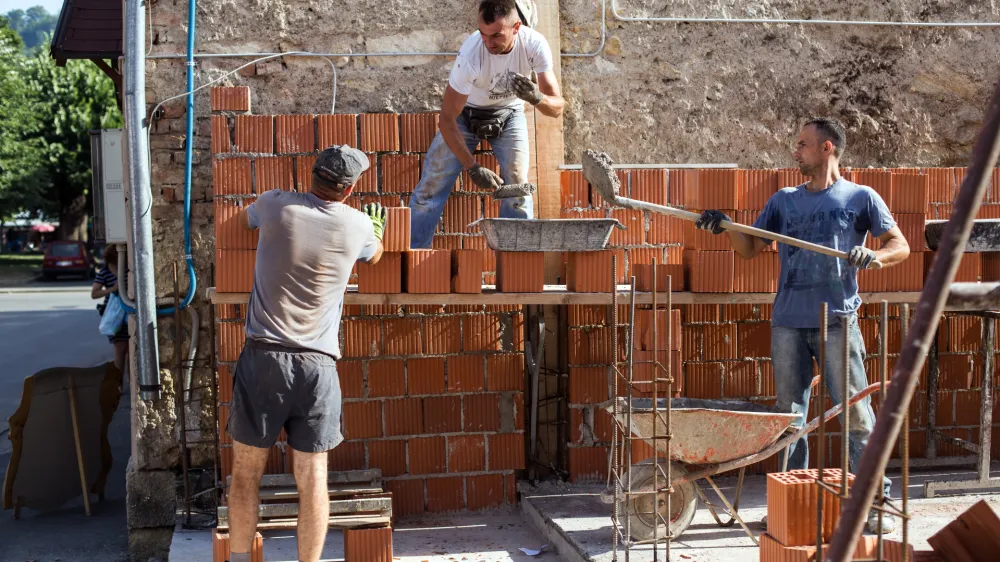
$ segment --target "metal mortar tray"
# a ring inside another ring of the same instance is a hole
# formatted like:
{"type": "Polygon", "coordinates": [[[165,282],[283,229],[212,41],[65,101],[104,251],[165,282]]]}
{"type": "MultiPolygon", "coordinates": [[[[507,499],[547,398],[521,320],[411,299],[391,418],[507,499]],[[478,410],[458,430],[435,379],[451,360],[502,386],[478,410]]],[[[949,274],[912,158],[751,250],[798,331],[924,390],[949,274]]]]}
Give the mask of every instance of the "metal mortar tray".
{"type": "Polygon", "coordinates": [[[490,218],[477,220],[468,226],[478,226],[485,236],[487,245],[492,249],[498,251],[594,251],[604,249],[609,239],[612,228],[626,229],[617,219],[526,219],[490,218]]]}

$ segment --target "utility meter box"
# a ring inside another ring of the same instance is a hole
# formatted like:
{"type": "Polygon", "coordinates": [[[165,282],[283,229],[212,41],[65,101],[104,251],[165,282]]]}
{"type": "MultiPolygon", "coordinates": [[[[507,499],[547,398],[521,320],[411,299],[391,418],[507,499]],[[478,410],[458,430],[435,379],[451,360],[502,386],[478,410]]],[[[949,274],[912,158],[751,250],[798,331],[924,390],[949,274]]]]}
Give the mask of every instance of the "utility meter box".
{"type": "Polygon", "coordinates": [[[90,131],[93,182],[94,234],[95,242],[111,244],[127,244],[128,234],[123,157],[123,140],[122,129],[103,129],[90,131]]]}

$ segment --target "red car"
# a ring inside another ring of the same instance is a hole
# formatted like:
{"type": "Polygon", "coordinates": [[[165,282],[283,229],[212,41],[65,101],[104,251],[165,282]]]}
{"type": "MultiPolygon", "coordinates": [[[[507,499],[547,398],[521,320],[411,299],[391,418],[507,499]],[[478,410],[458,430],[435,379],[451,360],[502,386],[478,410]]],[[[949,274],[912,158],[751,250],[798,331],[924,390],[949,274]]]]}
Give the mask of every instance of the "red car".
{"type": "Polygon", "coordinates": [[[94,278],[96,271],[96,262],[92,255],[83,243],[78,241],[53,241],[47,245],[44,255],[42,267],[42,275],[44,279],[50,280],[62,275],[78,275],[85,279],[94,278]]]}

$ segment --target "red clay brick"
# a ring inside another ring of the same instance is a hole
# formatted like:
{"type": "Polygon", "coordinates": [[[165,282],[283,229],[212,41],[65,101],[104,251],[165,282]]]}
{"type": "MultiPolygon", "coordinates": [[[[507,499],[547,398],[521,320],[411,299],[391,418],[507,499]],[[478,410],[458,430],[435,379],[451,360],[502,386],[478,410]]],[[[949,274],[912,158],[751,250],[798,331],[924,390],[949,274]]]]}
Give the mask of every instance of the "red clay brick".
{"type": "Polygon", "coordinates": [[[360,470],[365,469],[365,450],[364,443],[360,441],[343,442],[334,449],[328,452],[328,469],[335,471],[360,470]]]}
{"type": "Polygon", "coordinates": [[[777,291],[780,269],[778,254],[774,252],[762,252],[749,261],[738,256],[734,257],[734,292],[763,293],[773,293],[777,291]]]}
{"type": "Polygon", "coordinates": [[[316,146],[314,130],[315,115],[277,115],[275,121],[277,146],[275,152],[282,154],[312,152],[316,150],[316,146]]]}
{"type": "Polygon", "coordinates": [[[423,319],[417,318],[393,318],[384,320],[384,331],[385,335],[384,350],[385,355],[420,355],[422,351],[422,335],[423,319]]]}
{"type": "Polygon", "coordinates": [[[230,152],[232,145],[232,140],[227,117],[220,115],[211,116],[211,151],[213,155],[217,154],[230,152]]]}
{"type": "MultiPolygon", "coordinates": [[[[610,292],[613,288],[614,283],[612,267],[612,259],[615,253],[611,250],[588,252],[569,252],[567,264],[567,279],[566,283],[568,291],[588,293],[593,292],[610,292]]],[[[619,267],[624,266],[620,262],[619,267]]]]}
{"type": "Polygon", "coordinates": [[[342,329],[344,336],[343,357],[379,357],[382,353],[382,342],[380,324],[377,320],[355,319],[348,319],[343,322],[342,329]]]}
{"type": "Polygon", "coordinates": [[[256,250],[225,250],[221,249],[216,251],[216,269],[218,277],[217,291],[224,292],[249,293],[252,289],[253,284],[256,250]]]}
{"type": "Polygon", "coordinates": [[[607,324],[607,308],[606,306],[568,305],[567,307],[568,311],[568,322],[570,326],[580,326],[603,325],[607,324]]]}
{"type": "Polygon", "coordinates": [[[423,514],[425,505],[424,500],[424,480],[420,479],[408,479],[406,480],[390,480],[384,482],[384,486],[387,491],[392,493],[392,501],[393,515],[396,517],[403,517],[423,514]]]}
{"type": "Polygon", "coordinates": [[[684,366],[684,387],[686,396],[690,398],[704,398],[715,399],[722,398],[723,364],[718,362],[708,363],[702,363],[686,362],[684,366]]]}
{"type": "Polygon", "coordinates": [[[699,184],[697,192],[697,204],[693,207],[701,209],[739,209],[739,194],[741,190],[742,177],[739,170],[699,169],[699,184]]]}
{"type": "Polygon", "coordinates": [[[383,238],[383,243],[384,251],[389,252],[404,252],[410,250],[410,209],[406,207],[386,207],[387,215],[387,220],[383,238]]]}
{"type": "Polygon", "coordinates": [[[538,293],[543,291],[544,283],[544,252],[497,252],[497,290],[501,292],[516,293],[538,293]]]}
{"type": "Polygon", "coordinates": [[[485,390],[484,361],[482,355],[460,355],[447,357],[447,364],[448,382],[447,387],[449,392],[477,392],[485,390]]]}
{"type": "Polygon", "coordinates": [[[809,178],[805,177],[798,168],[784,168],[777,170],[778,176],[778,188],[779,190],[785,187],[795,187],[803,184],[809,181],[809,178]]]}
{"type": "Polygon", "coordinates": [[[217,198],[214,201],[216,233],[216,248],[222,250],[236,249],[241,250],[256,250],[258,238],[258,230],[247,230],[241,223],[239,217],[243,209],[254,201],[252,200],[236,201],[227,199],[217,198]]]}
{"type": "MultiPolygon", "coordinates": [[[[816,558],[816,547],[814,542],[811,546],[786,546],[768,534],[763,532],[759,539],[759,562],[810,562],[816,558]]],[[[876,556],[877,540],[875,536],[862,536],[859,540],[851,560],[872,559],[876,556]]],[[[886,539],[883,543],[883,559],[889,562],[903,562],[899,546],[891,546],[901,544],[886,539]]],[[[913,561],[915,557],[911,554],[908,560],[913,561]]]]}
{"type": "Polygon", "coordinates": [[[726,293],[733,292],[734,284],[734,251],[684,251],[684,263],[686,275],[685,284],[691,292],[719,292],[726,293]]]}
{"type": "Polygon", "coordinates": [[[413,191],[419,181],[421,170],[421,156],[416,154],[387,154],[380,157],[380,163],[382,170],[382,192],[391,193],[408,193],[413,191]]]}
{"type": "Polygon", "coordinates": [[[392,152],[399,151],[399,143],[400,139],[398,115],[394,113],[368,113],[360,115],[361,131],[361,150],[368,152],[392,152]]]}
{"type": "Polygon", "coordinates": [[[368,442],[368,446],[370,462],[370,468],[376,468],[381,469],[383,477],[392,477],[402,475],[406,473],[406,461],[407,457],[406,440],[374,440],[368,442]]]}
{"type": "MultiPolygon", "coordinates": [[[[668,343],[671,349],[677,350],[681,349],[682,342],[681,315],[679,310],[674,310],[670,316],[672,322],[671,327],[671,341],[667,342],[667,310],[657,310],[656,318],[657,324],[657,349],[662,350],[667,349],[668,343]]],[[[634,349],[653,351],[653,311],[645,310],[636,310],[634,323],[635,331],[634,349]]]]}
{"type": "Polygon", "coordinates": [[[386,436],[414,435],[423,433],[423,422],[422,399],[418,398],[389,399],[384,402],[386,436]]]}
{"type": "Polygon", "coordinates": [[[462,510],[465,506],[464,499],[464,486],[462,477],[445,477],[443,478],[431,478],[426,481],[427,497],[427,511],[432,513],[462,510]]]}
{"type": "Polygon", "coordinates": [[[369,397],[384,397],[403,396],[405,392],[405,373],[403,360],[387,360],[369,361],[368,366],[368,381],[369,397]]]}
{"type": "Polygon", "coordinates": [[[342,361],[337,361],[337,370],[343,398],[364,398],[364,377],[361,361],[342,361]]]}
{"type": "Polygon", "coordinates": [[[668,205],[667,188],[667,169],[646,169],[640,170],[631,170],[631,181],[630,198],[661,205],[668,205]]]}
{"type": "Polygon", "coordinates": [[[235,119],[235,137],[233,149],[236,152],[248,153],[269,154],[274,153],[274,120],[272,116],[237,115],[235,119]]]}
{"type": "Polygon", "coordinates": [[[345,562],[393,562],[392,527],[380,528],[352,529],[344,529],[344,542],[345,562]]]}
{"type": "Polygon", "coordinates": [[[214,87],[210,89],[210,105],[211,111],[226,111],[249,112],[251,100],[249,86],[236,86],[234,87],[214,87]]]}
{"type": "Polygon", "coordinates": [[[524,435],[518,433],[488,435],[488,444],[489,470],[517,470],[525,468],[525,455],[524,450],[525,442],[524,435]]]}
{"type": "Polygon", "coordinates": [[[475,472],[484,471],[486,467],[485,438],[481,435],[473,435],[469,436],[449,436],[447,445],[448,459],[448,472],[454,473],[459,472],[475,472]]]}
{"type": "Polygon", "coordinates": [[[608,398],[608,384],[609,378],[608,367],[570,367],[569,372],[569,402],[573,404],[594,404],[602,402],[608,398]]]}
{"type": "Polygon", "coordinates": [[[278,157],[256,157],[254,163],[255,170],[254,179],[255,185],[254,189],[255,193],[260,194],[270,190],[277,189],[285,191],[292,191],[296,188],[293,174],[294,166],[293,157],[285,156],[278,157]]]}
{"type": "Polygon", "coordinates": [[[983,282],[993,282],[1000,281],[1000,252],[986,252],[981,254],[982,258],[982,271],[981,276],[983,282]]]}
{"type": "Polygon", "coordinates": [[[603,482],[607,474],[607,466],[608,462],[607,449],[603,447],[573,447],[568,449],[570,479],[571,483],[592,482],[603,482]]]}
{"type": "Polygon", "coordinates": [[[771,357],[771,328],[769,323],[741,323],[736,325],[738,342],[737,345],[737,353],[739,357],[753,357],[758,358],[771,357]]]}
{"type": "Polygon", "coordinates": [[[399,114],[399,121],[401,137],[400,150],[404,152],[427,152],[433,139],[438,131],[439,114],[435,113],[399,114]]]}
{"type": "Polygon", "coordinates": [[[891,210],[895,213],[925,213],[928,205],[929,191],[929,179],[928,175],[904,174],[892,174],[893,185],[892,192],[892,205],[891,210]]]}
{"type": "Polygon", "coordinates": [[[459,250],[452,250],[451,293],[476,294],[481,293],[482,289],[484,255],[482,251],[477,249],[459,250]]]}
{"type": "Polygon", "coordinates": [[[404,285],[408,294],[437,294],[450,292],[451,277],[450,275],[451,259],[449,250],[433,250],[427,249],[415,250],[411,249],[404,254],[404,285]]]}
{"type": "Polygon", "coordinates": [[[366,294],[399,294],[402,289],[402,254],[398,252],[383,252],[379,262],[373,265],[363,261],[357,262],[358,286],[358,292],[366,294]]]}
{"type": "MultiPolygon", "coordinates": [[[[728,235],[723,234],[717,235],[707,231],[696,228],[695,223],[688,221],[683,221],[680,227],[682,235],[681,241],[685,249],[691,250],[714,251],[727,251],[732,250],[728,235]]],[[[729,210],[722,211],[732,218],[737,216],[737,211],[729,210]]]]}
{"type": "Polygon", "coordinates": [[[344,435],[346,439],[361,439],[381,437],[382,433],[381,402],[352,402],[343,404],[343,423],[344,435]]]}
{"type": "Polygon", "coordinates": [[[486,370],[487,390],[494,392],[503,391],[524,391],[524,359],[522,354],[499,354],[486,356],[486,370]]]}
{"type": "Polygon", "coordinates": [[[446,450],[444,437],[422,437],[409,439],[409,473],[415,475],[446,473],[446,450]]]}
{"type": "Polygon", "coordinates": [[[875,169],[851,169],[851,181],[860,185],[865,185],[871,187],[879,194],[890,210],[896,210],[893,197],[893,175],[889,170],[875,169]]]}
{"type": "MultiPolygon", "coordinates": [[[[682,264],[663,264],[656,266],[656,276],[657,292],[665,292],[667,289],[667,281],[669,280],[671,284],[670,290],[677,292],[684,291],[684,270],[682,264]]],[[[632,273],[636,278],[635,282],[637,291],[646,292],[652,292],[653,276],[653,265],[649,264],[632,264],[632,273]]]]}
{"type": "Polygon", "coordinates": [[[499,394],[475,394],[463,396],[463,429],[467,432],[493,432],[498,431],[500,426],[499,405],[499,394]]]}
{"type": "Polygon", "coordinates": [[[571,330],[570,335],[569,360],[572,365],[610,364],[615,357],[611,347],[613,334],[610,328],[586,328],[578,330],[571,330]]]}
{"type": "Polygon", "coordinates": [[[337,114],[335,115],[320,115],[316,116],[318,135],[318,149],[323,150],[330,146],[341,146],[345,144],[354,148],[358,148],[357,129],[358,114],[337,114]]]}
{"type": "Polygon", "coordinates": [[[649,231],[647,237],[647,243],[652,244],[679,244],[684,242],[684,229],[683,220],[665,215],[653,214],[649,216],[649,231]]]}
{"type": "Polygon", "coordinates": [[[909,244],[911,252],[923,252],[927,250],[925,236],[924,237],[925,217],[924,213],[894,213],[894,217],[902,233],[909,244]]]}
{"type": "Polygon", "coordinates": [[[589,190],[588,183],[584,177],[581,170],[563,170],[560,172],[561,194],[561,207],[565,209],[572,208],[585,208],[589,206],[589,190]]]}
{"type": "Polygon", "coordinates": [[[488,474],[484,475],[470,476],[466,478],[468,502],[467,508],[472,511],[498,507],[504,503],[505,493],[504,474],[488,474]]]}
{"type": "Polygon", "coordinates": [[[499,316],[486,314],[477,314],[463,317],[463,350],[468,351],[498,351],[502,349],[501,332],[501,322],[499,316]]]}
{"type": "Polygon", "coordinates": [[[219,361],[234,362],[238,360],[239,356],[244,344],[245,338],[244,323],[217,323],[219,349],[218,347],[219,361]]]}
{"type": "Polygon", "coordinates": [[[668,198],[670,205],[692,208],[698,208],[697,194],[699,170],[687,169],[685,170],[670,170],[668,173],[668,198]]]}
{"type": "Polygon", "coordinates": [[[778,191],[778,170],[740,170],[741,180],[739,200],[742,209],[759,211],[763,209],[768,199],[778,191]]]}
{"type": "Polygon", "coordinates": [[[483,216],[482,206],[483,202],[481,196],[469,194],[453,194],[448,199],[445,205],[443,216],[444,232],[466,234],[478,232],[476,228],[468,226],[483,216]]]}
{"type": "Polygon", "coordinates": [[[437,397],[424,397],[423,402],[424,431],[434,434],[443,433],[456,433],[462,430],[461,416],[462,418],[461,397],[457,396],[439,396],[437,397]]]}
{"type": "MultiPolygon", "coordinates": [[[[767,506],[768,516],[767,533],[783,544],[789,546],[802,546],[815,544],[817,529],[817,512],[819,488],[815,483],[818,477],[817,470],[808,469],[777,473],[767,474],[767,506]]],[[[823,537],[829,541],[840,514],[840,497],[824,490],[823,537]]],[[[828,469],[824,474],[824,482],[835,485],[840,483],[842,477],[840,469],[828,469]]],[[[853,484],[854,476],[848,474],[848,485],[853,484]]]]}
{"type": "Polygon", "coordinates": [[[445,359],[441,357],[412,357],[407,359],[407,391],[409,396],[433,394],[442,394],[445,390],[445,359]]]}
{"type": "Polygon", "coordinates": [[[448,316],[444,317],[429,317],[425,319],[424,328],[424,354],[435,355],[451,353],[458,353],[461,349],[462,338],[460,318],[456,316],[448,316]]]}
{"type": "Polygon", "coordinates": [[[236,158],[218,159],[212,161],[213,181],[213,195],[251,195],[253,192],[251,166],[251,159],[237,157],[236,158]]]}
{"type": "Polygon", "coordinates": [[[616,227],[612,231],[608,245],[611,246],[632,246],[644,244],[645,239],[645,219],[642,211],[627,209],[613,209],[610,213],[610,217],[618,220],[625,227],[625,231],[616,227]]]}

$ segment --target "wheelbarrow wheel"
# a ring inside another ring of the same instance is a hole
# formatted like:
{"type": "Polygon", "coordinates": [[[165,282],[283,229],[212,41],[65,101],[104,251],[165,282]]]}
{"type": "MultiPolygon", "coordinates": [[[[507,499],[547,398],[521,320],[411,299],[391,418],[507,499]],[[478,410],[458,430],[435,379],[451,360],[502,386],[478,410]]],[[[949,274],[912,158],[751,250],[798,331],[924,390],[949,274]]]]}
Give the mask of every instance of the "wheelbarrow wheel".
{"type": "MultiPolygon", "coordinates": [[[[662,517],[670,523],[670,531],[674,538],[679,537],[690,524],[694,517],[697,506],[697,495],[693,481],[674,486],[674,491],[670,495],[670,514],[667,513],[666,492],[656,495],[656,503],[662,517]]],[[[630,533],[632,538],[639,541],[657,538],[665,538],[667,534],[665,526],[654,515],[652,495],[633,496],[628,515],[630,520],[630,533]]],[[[638,491],[652,491],[654,486],[655,465],[650,461],[630,466],[628,474],[633,492],[638,491]]],[[[677,462],[671,462],[671,471],[674,478],[687,473],[683,465],[677,462]]],[[[619,505],[619,513],[625,513],[626,506],[623,500],[619,505]]],[[[662,475],[658,475],[659,483],[663,487],[662,475]]]]}

